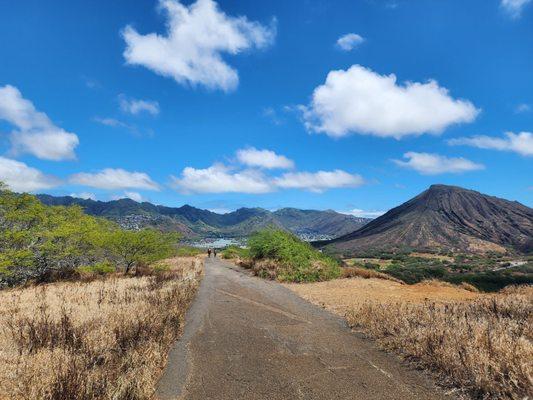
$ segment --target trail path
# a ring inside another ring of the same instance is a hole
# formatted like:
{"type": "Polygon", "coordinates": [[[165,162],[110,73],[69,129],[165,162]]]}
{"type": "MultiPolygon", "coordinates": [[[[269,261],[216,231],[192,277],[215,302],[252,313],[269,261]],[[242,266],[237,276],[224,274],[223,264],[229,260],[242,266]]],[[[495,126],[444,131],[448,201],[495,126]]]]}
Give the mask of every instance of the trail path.
{"type": "Polygon", "coordinates": [[[170,352],[167,366],[159,383],[157,394],[160,400],[175,399],[252,399],[256,400],[319,399],[400,399],[411,400],[420,399],[435,400],[452,398],[436,388],[429,378],[407,366],[396,357],[380,351],[369,341],[351,332],[344,320],[307,302],[279,284],[250,276],[228,263],[218,259],[207,259],[205,263],[205,275],[196,298],[188,313],[184,334],[170,352]]]}

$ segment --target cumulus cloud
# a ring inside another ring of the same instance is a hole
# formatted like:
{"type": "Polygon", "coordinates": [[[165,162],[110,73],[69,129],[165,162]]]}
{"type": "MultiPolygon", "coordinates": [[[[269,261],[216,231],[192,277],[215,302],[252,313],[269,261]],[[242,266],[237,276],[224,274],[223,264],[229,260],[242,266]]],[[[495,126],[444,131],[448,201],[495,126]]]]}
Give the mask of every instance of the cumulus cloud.
{"type": "Polygon", "coordinates": [[[350,215],[357,217],[366,218],[376,218],[386,213],[386,211],[380,211],[382,210],[374,211],[359,209],[351,209],[353,210],[344,211],[340,211],[340,213],[350,215]]]}
{"type": "Polygon", "coordinates": [[[42,159],[58,161],[58,160],[71,159],[75,158],[75,149],[79,143],[79,139],[74,133],[70,133],[53,124],[46,114],[37,110],[31,102],[23,97],[21,93],[17,88],[9,85],[0,88],[0,120],[5,120],[16,128],[10,135],[13,154],[28,153],[42,159]]]}
{"type": "Polygon", "coordinates": [[[132,172],[121,169],[107,168],[95,173],[79,173],[72,175],[69,180],[71,184],[75,184],[109,190],[116,189],[130,189],[159,190],[159,185],[152,180],[146,173],[138,172],[132,172]]]}
{"type": "Polygon", "coordinates": [[[337,40],[336,45],[338,48],[344,51],[350,51],[354,49],[364,42],[365,39],[361,36],[357,34],[353,33],[349,33],[342,36],[337,40]]]}
{"type": "Polygon", "coordinates": [[[531,0],[501,0],[501,6],[512,18],[516,18],[520,17],[523,9],[527,4],[531,2],[531,0]]]}
{"type": "Polygon", "coordinates": [[[342,137],[352,133],[368,134],[383,137],[393,137],[397,139],[410,135],[420,135],[424,133],[440,133],[450,125],[471,122],[475,119],[479,111],[470,101],[452,98],[446,89],[438,85],[437,81],[431,80],[425,83],[409,82],[398,84],[395,75],[380,75],[360,65],[355,65],[347,70],[330,71],[325,83],[314,90],[310,105],[300,107],[306,128],[313,132],[324,133],[333,137],[342,137]]]}
{"type": "Polygon", "coordinates": [[[143,66],[162,76],[173,78],[178,84],[203,85],[210,89],[233,90],[238,86],[238,72],[221,58],[224,53],[234,55],[253,48],[264,48],[272,43],[276,34],[275,21],[268,27],[249,20],[244,16],[235,17],[229,16],[220,10],[216,2],[212,0],[198,0],[189,6],[184,5],[176,0],[160,0],[159,7],[167,17],[167,32],[163,35],[152,33],[145,35],[140,34],[133,27],[128,26],[123,30],[122,35],[126,43],[124,55],[127,64],[143,66]]]}
{"type": "Polygon", "coordinates": [[[159,103],[157,101],[136,99],[128,98],[123,95],[119,96],[119,101],[120,107],[123,112],[135,115],[145,112],[154,116],[158,115],[160,111],[159,103]]]}
{"type": "Polygon", "coordinates": [[[112,197],[112,200],[129,199],[139,203],[143,202],[144,200],[143,196],[140,193],[132,191],[126,191],[121,195],[117,195],[112,197]]]}
{"type": "Polygon", "coordinates": [[[294,162],[290,159],[282,155],[277,155],[274,151],[268,150],[259,150],[253,147],[245,149],[241,149],[237,151],[237,158],[240,163],[252,167],[258,167],[268,169],[289,169],[294,168],[294,162]]]}
{"type": "Polygon", "coordinates": [[[361,175],[351,174],[338,169],[333,171],[319,171],[314,173],[308,172],[304,172],[286,173],[279,177],[273,179],[273,181],[275,186],[286,189],[303,189],[319,193],[329,189],[338,188],[358,187],[365,183],[361,175]]]}
{"type": "Polygon", "coordinates": [[[58,178],[44,174],[37,169],[30,167],[25,163],[0,156],[0,181],[4,182],[11,190],[18,192],[31,192],[39,190],[52,188],[60,184],[60,180],[58,178]]]}
{"type": "Polygon", "coordinates": [[[517,134],[510,132],[506,132],[503,138],[493,137],[482,135],[477,136],[452,139],[448,140],[448,144],[453,145],[465,145],[485,149],[491,149],[503,151],[511,151],[526,156],[533,156],[533,133],[529,132],[521,132],[517,134]]]}
{"type": "Polygon", "coordinates": [[[218,163],[204,169],[197,169],[190,167],[183,168],[180,178],[171,176],[172,185],[177,189],[185,193],[250,193],[255,194],[271,192],[274,189],[269,181],[261,172],[253,170],[235,171],[222,164],[218,163]]]}
{"type": "Polygon", "coordinates": [[[461,173],[469,171],[480,170],[485,168],[484,165],[476,163],[462,157],[452,158],[430,153],[406,152],[403,157],[409,161],[393,160],[397,165],[405,168],[412,169],[424,175],[434,175],[446,173],[461,173]]]}
{"type": "Polygon", "coordinates": [[[515,113],[519,114],[524,113],[530,112],[531,110],[531,106],[530,104],[522,103],[520,104],[518,104],[515,108],[515,113]]]}

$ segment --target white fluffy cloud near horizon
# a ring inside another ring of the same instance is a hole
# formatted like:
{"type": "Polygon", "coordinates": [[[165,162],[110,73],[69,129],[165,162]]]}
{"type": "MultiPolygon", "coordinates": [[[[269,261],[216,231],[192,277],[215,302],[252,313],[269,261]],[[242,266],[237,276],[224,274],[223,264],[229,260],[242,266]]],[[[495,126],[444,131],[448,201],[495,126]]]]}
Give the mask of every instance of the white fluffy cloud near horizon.
{"type": "Polygon", "coordinates": [[[10,133],[11,153],[15,155],[27,153],[42,159],[55,161],[75,159],[75,148],[79,145],[79,140],[76,134],[68,132],[57,126],[50,120],[46,114],[37,110],[31,101],[24,98],[21,92],[15,87],[10,85],[6,85],[0,88],[0,119],[5,121],[17,128],[10,133]]]}
{"type": "Polygon", "coordinates": [[[350,51],[354,49],[363,43],[365,40],[361,35],[354,33],[348,33],[338,38],[336,42],[336,46],[340,49],[344,51],[350,51]]]}
{"type": "Polygon", "coordinates": [[[386,213],[386,211],[380,210],[367,210],[359,209],[355,208],[347,211],[339,211],[339,213],[344,214],[351,215],[356,217],[367,218],[376,218],[386,213]]]}
{"type": "Polygon", "coordinates": [[[122,35],[126,43],[126,48],[123,54],[127,64],[143,66],[160,75],[174,79],[179,84],[195,86],[201,85],[211,89],[230,91],[237,87],[239,81],[238,72],[223,59],[222,54],[236,55],[248,50],[265,48],[273,42],[276,34],[275,18],[269,27],[242,16],[235,17],[225,14],[214,0],[198,0],[188,6],[177,0],[159,0],[159,9],[165,14],[167,31],[163,36],[157,33],[141,34],[130,25],[123,28],[122,35]]]}
{"type": "Polygon", "coordinates": [[[110,198],[113,200],[129,199],[139,203],[145,201],[144,197],[139,193],[134,191],[125,191],[123,194],[119,195],[115,195],[110,198]]]}
{"type": "Polygon", "coordinates": [[[524,156],[533,156],[533,133],[529,132],[519,132],[521,133],[506,132],[503,137],[496,137],[481,135],[470,137],[455,138],[448,140],[448,144],[453,146],[464,145],[484,149],[489,149],[503,151],[509,151],[517,153],[524,156]]]}
{"type": "Polygon", "coordinates": [[[359,175],[355,174],[351,174],[342,170],[337,169],[332,171],[304,172],[292,172],[286,173],[279,177],[274,178],[273,182],[276,187],[287,189],[302,189],[317,193],[323,192],[329,189],[342,188],[353,188],[361,186],[365,183],[364,179],[359,175]]]}
{"type": "Polygon", "coordinates": [[[432,153],[406,152],[403,157],[408,161],[400,160],[392,160],[395,164],[401,167],[414,170],[423,175],[435,175],[447,173],[452,173],[456,174],[471,171],[481,170],[485,168],[484,164],[479,164],[465,158],[459,157],[448,157],[432,153]]]}
{"type": "Polygon", "coordinates": [[[295,167],[294,161],[282,155],[278,155],[273,151],[265,149],[259,150],[253,147],[242,149],[237,151],[236,155],[239,162],[250,167],[256,167],[268,169],[291,169],[295,167]]]}
{"type": "Polygon", "coordinates": [[[16,192],[33,192],[38,190],[49,189],[57,186],[62,182],[57,178],[50,175],[46,175],[36,168],[30,167],[25,163],[0,156],[0,181],[4,182],[8,187],[10,189],[16,192]]]}
{"type": "Polygon", "coordinates": [[[216,163],[207,168],[199,169],[191,167],[184,168],[179,177],[171,176],[171,186],[180,192],[186,194],[217,193],[236,193],[259,194],[269,193],[282,189],[292,189],[305,190],[316,193],[321,193],[330,189],[359,187],[365,183],[364,179],[359,175],[346,172],[342,170],[307,172],[287,172],[277,176],[269,176],[259,169],[248,168],[242,169],[227,166],[221,163],[216,163]]]}
{"type": "Polygon", "coordinates": [[[148,174],[141,172],[131,172],[120,168],[116,169],[111,168],[107,168],[94,173],[78,173],[70,176],[69,181],[72,185],[73,184],[109,190],[122,189],[138,189],[158,191],[160,189],[159,185],[150,178],[148,174]]]}
{"type": "Polygon", "coordinates": [[[209,167],[204,169],[198,169],[191,167],[184,168],[180,177],[171,176],[171,185],[176,189],[185,194],[198,193],[242,193],[257,194],[272,192],[272,187],[267,177],[259,171],[255,170],[249,170],[235,171],[231,168],[220,163],[216,163],[209,167]]]}
{"type": "Polygon", "coordinates": [[[412,82],[398,83],[395,74],[382,75],[360,65],[354,65],[348,69],[332,71],[328,74],[325,83],[315,88],[310,103],[306,106],[300,106],[304,123],[308,131],[325,134],[338,138],[353,134],[363,134],[400,139],[406,136],[417,136],[425,133],[439,134],[451,125],[471,122],[475,120],[480,111],[469,101],[451,97],[448,90],[440,86],[434,79],[424,83],[412,82]]]}

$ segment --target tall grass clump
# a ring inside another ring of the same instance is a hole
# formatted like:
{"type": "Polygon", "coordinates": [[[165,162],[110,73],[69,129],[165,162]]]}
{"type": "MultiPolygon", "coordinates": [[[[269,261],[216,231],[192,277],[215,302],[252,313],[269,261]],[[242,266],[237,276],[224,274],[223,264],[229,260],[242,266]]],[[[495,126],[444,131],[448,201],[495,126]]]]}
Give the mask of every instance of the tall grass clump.
{"type": "Polygon", "coordinates": [[[462,388],[475,398],[484,399],[529,399],[533,392],[533,287],[507,288],[497,295],[485,296],[470,302],[443,303],[429,302],[418,304],[405,302],[393,304],[374,301],[361,304],[347,314],[347,318],[352,327],[359,328],[374,338],[387,348],[396,350],[446,378],[448,382],[462,388]]]}
{"type": "Polygon", "coordinates": [[[165,269],[144,270],[144,275],[109,274],[106,279],[94,280],[87,282],[62,282],[30,287],[4,290],[0,293],[0,399],[73,400],[128,400],[153,399],[157,380],[164,365],[169,348],[181,333],[185,312],[197,288],[201,269],[201,260],[188,258],[169,260],[165,269]]]}
{"type": "Polygon", "coordinates": [[[250,256],[252,261],[251,265],[254,272],[259,276],[285,282],[312,282],[328,280],[339,277],[342,269],[337,261],[321,253],[290,233],[277,229],[269,228],[253,234],[248,241],[250,256]]]}

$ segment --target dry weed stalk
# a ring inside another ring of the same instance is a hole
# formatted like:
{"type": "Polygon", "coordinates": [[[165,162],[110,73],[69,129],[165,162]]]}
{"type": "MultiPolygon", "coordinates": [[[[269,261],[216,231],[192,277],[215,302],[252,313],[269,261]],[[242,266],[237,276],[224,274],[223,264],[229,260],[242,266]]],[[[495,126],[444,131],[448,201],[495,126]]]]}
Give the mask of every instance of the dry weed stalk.
{"type": "Polygon", "coordinates": [[[163,365],[170,345],[180,333],[185,312],[197,288],[201,267],[200,259],[172,259],[170,270],[151,275],[128,277],[116,277],[88,282],[65,282],[0,292],[0,302],[5,305],[0,311],[0,399],[48,399],[52,400],[93,399],[152,399],[156,381],[163,365]]]}
{"type": "Polygon", "coordinates": [[[499,294],[480,298],[474,301],[445,304],[434,302],[423,304],[403,303],[385,304],[377,302],[367,302],[356,307],[348,313],[347,318],[352,327],[360,328],[387,348],[397,350],[404,355],[441,374],[454,384],[466,389],[476,398],[489,399],[521,399],[530,398],[533,394],[533,287],[523,288],[508,288],[499,294]]]}

